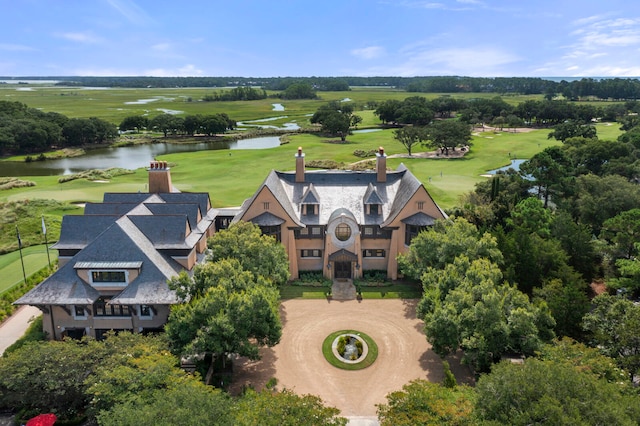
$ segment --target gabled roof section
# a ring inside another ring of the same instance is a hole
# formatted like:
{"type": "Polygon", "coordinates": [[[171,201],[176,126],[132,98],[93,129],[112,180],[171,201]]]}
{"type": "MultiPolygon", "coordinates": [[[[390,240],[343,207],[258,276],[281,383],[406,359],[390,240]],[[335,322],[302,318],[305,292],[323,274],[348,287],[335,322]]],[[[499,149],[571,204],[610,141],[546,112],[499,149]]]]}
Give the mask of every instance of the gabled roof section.
{"type": "Polygon", "coordinates": [[[52,305],[89,305],[94,303],[99,297],[99,292],[90,285],[79,278],[73,267],[73,263],[67,263],[52,275],[13,303],[17,305],[31,305],[35,306],[52,305]]]}
{"type": "Polygon", "coordinates": [[[93,304],[98,298],[100,293],[88,283],[83,281],[76,272],[76,266],[101,266],[105,269],[119,269],[124,265],[137,266],[140,270],[138,276],[119,294],[114,297],[111,303],[132,304],[170,304],[179,302],[174,292],[168,288],[167,279],[177,275],[182,268],[177,262],[168,257],[164,257],[132,222],[128,217],[124,216],[102,233],[99,238],[93,241],[50,277],[19,299],[16,304],[40,305],[53,304],[93,304]]]}
{"type": "Polygon", "coordinates": [[[285,220],[276,216],[269,212],[265,212],[251,219],[250,221],[255,224],[259,226],[275,226],[280,225],[285,222],[285,220]]]}
{"type": "Polygon", "coordinates": [[[85,247],[89,244],[103,232],[108,228],[113,225],[118,218],[116,215],[92,215],[88,216],[72,215],[64,215],[62,221],[59,241],[51,247],[55,249],[81,249],[85,247]]]}
{"type": "Polygon", "coordinates": [[[244,201],[238,215],[234,218],[233,223],[242,220],[248,208],[252,205],[256,198],[265,188],[270,191],[273,196],[279,203],[294,223],[298,226],[305,226],[300,220],[294,209],[292,204],[280,180],[278,172],[272,170],[258,190],[254,194],[251,198],[244,201]]]}
{"type": "Polygon", "coordinates": [[[137,206],[139,204],[129,203],[86,203],[84,210],[84,215],[112,215],[121,216],[127,213],[137,206]]]}
{"type": "Polygon", "coordinates": [[[301,204],[320,204],[320,198],[313,184],[311,183],[307,189],[307,190],[303,196],[301,202],[301,204]]]}
{"type": "Polygon", "coordinates": [[[400,164],[396,170],[403,172],[402,178],[392,205],[388,215],[385,220],[380,226],[386,226],[395,219],[402,209],[404,208],[411,198],[423,184],[408,170],[404,164],[400,164]]]}
{"type": "Polygon", "coordinates": [[[190,226],[186,215],[156,215],[152,216],[127,216],[130,221],[137,227],[154,246],[157,249],[165,249],[169,248],[188,249],[192,248],[185,241],[190,231],[190,226]]]}
{"type": "Polygon", "coordinates": [[[405,224],[417,226],[432,226],[436,223],[436,219],[422,212],[419,212],[401,220],[405,224]]]}
{"type": "Polygon", "coordinates": [[[203,217],[198,213],[200,213],[198,204],[184,203],[185,204],[171,203],[145,203],[144,205],[148,208],[151,213],[155,215],[185,215],[189,222],[189,226],[193,229],[197,227],[199,220],[203,217]]]}
{"type": "Polygon", "coordinates": [[[364,196],[364,204],[366,205],[370,205],[374,204],[379,205],[383,204],[383,202],[378,193],[376,189],[373,185],[374,184],[370,183],[364,196]]]}
{"type": "Polygon", "coordinates": [[[194,193],[183,192],[179,193],[165,193],[155,194],[167,203],[196,204],[199,206],[201,216],[206,217],[209,211],[212,207],[211,206],[210,198],[208,193],[194,193]]]}
{"type": "Polygon", "coordinates": [[[136,193],[107,193],[109,192],[103,194],[103,203],[124,203],[139,204],[146,200],[155,194],[144,193],[140,192],[136,193]]]}

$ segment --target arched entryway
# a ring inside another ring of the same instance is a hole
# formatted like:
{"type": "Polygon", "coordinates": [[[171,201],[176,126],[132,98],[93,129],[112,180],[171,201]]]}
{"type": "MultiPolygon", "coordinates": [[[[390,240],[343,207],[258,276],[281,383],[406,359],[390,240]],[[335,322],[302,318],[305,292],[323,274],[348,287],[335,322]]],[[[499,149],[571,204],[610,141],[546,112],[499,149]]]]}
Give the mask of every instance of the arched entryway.
{"type": "Polygon", "coordinates": [[[342,249],[333,253],[329,256],[329,260],[333,267],[333,279],[353,279],[353,268],[360,265],[357,264],[358,259],[356,254],[344,249],[342,249]]]}

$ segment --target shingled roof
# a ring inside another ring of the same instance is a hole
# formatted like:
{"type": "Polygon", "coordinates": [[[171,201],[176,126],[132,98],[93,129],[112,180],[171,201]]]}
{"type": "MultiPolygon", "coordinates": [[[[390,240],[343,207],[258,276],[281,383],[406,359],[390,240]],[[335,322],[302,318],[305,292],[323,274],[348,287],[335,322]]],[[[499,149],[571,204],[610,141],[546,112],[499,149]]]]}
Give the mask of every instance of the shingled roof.
{"type": "Polygon", "coordinates": [[[80,262],[141,262],[142,266],[137,277],[124,291],[113,298],[111,303],[132,304],[169,304],[178,302],[175,292],[168,288],[167,279],[177,275],[183,268],[177,262],[155,249],[152,242],[125,216],[120,219],[66,263],[54,274],[14,303],[20,305],[37,305],[92,304],[99,298],[99,292],[79,277],[74,266],[80,262]]]}

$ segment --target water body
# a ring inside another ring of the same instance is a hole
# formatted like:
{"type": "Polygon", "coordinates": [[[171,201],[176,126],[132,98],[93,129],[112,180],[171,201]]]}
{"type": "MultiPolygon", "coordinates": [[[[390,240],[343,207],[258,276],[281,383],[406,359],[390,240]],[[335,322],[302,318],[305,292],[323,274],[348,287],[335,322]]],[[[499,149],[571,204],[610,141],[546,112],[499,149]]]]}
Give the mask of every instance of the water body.
{"type": "Polygon", "coordinates": [[[281,126],[277,126],[265,124],[261,124],[263,123],[278,120],[285,119],[289,116],[278,116],[268,118],[244,121],[236,123],[239,128],[247,127],[251,127],[265,129],[272,129],[293,130],[297,130],[301,128],[297,123],[293,122],[289,122],[285,123],[281,126]]]}
{"type": "Polygon", "coordinates": [[[191,144],[183,144],[161,143],[123,147],[97,149],[88,151],[86,155],[77,157],[43,161],[35,161],[30,163],[20,162],[0,162],[0,176],[4,177],[37,176],[52,176],[72,174],[91,169],[105,169],[115,167],[134,169],[145,167],[158,156],[172,153],[193,152],[205,150],[238,149],[263,149],[276,147],[281,144],[278,136],[267,137],[253,138],[227,142],[211,142],[191,144]]]}
{"type": "Polygon", "coordinates": [[[509,169],[513,169],[517,171],[519,171],[520,165],[526,161],[528,161],[525,159],[514,159],[516,160],[511,160],[511,164],[500,168],[488,171],[487,174],[489,174],[493,175],[500,171],[506,171],[509,169]]]}
{"type": "Polygon", "coordinates": [[[273,108],[272,110],[275,111],[284,111],[285,109],[285,108],[282,104],[276,103],[278,104],[272,104],[273,108]]]}
{"type": "Polygon", "coordinates": [[[356,134],[360,133],[368,133],[380,131],[383,129],[361,129],[359,130],[354,130],[351,132],[356,134]]]}

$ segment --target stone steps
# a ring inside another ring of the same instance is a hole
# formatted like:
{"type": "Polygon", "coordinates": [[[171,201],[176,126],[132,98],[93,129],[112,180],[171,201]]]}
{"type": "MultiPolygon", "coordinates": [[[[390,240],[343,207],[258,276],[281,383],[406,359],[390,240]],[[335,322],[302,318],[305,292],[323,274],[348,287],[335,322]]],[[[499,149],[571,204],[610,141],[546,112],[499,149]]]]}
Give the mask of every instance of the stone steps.
{"type": "Polygon", "coordinates": [[[356,289],[351,279],[341,279],[339,280],[334,280],[332,287],[332,300],[355,300],[357,296],[356,289]]]}

